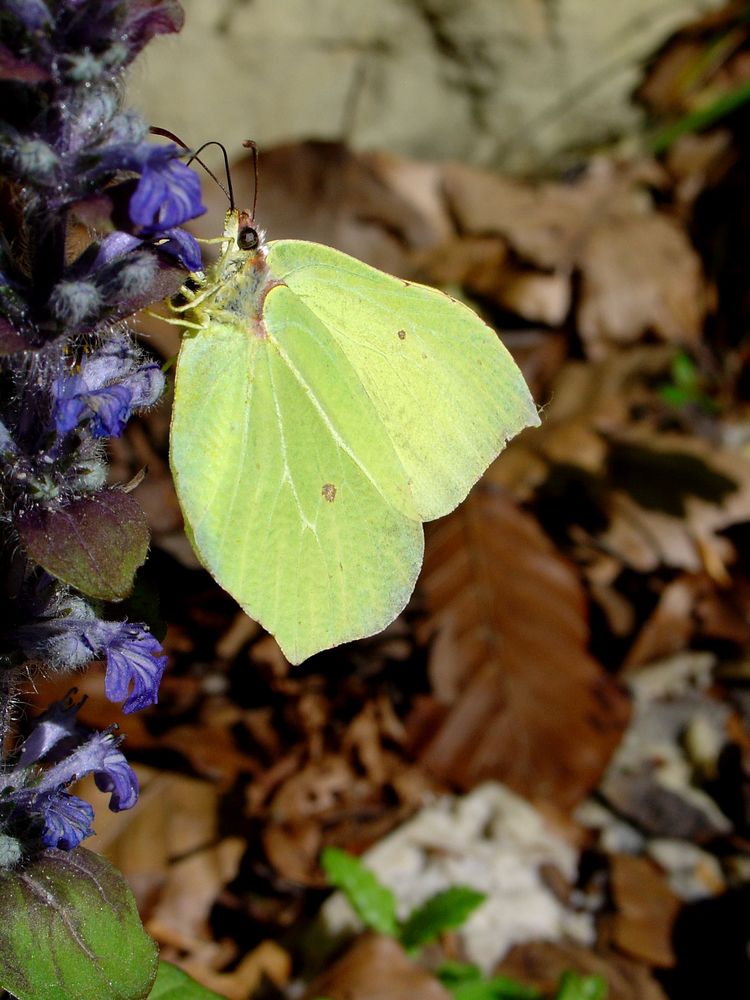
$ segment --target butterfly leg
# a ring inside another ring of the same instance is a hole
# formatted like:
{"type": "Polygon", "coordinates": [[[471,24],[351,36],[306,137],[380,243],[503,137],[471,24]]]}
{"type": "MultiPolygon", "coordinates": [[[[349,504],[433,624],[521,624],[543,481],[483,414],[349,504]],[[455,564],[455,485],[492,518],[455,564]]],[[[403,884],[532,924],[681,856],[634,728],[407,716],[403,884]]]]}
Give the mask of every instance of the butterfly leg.
{"type": "Polygon", "coordinates": [[[186,328],[198,330],[202,330],[205,328],[200,324],[189,321],[182,318],[172,317],[168,317],[150,310],[146,310],[147,315],[148,315],[170,325],[177,326],[181,328],[186,328]]]}

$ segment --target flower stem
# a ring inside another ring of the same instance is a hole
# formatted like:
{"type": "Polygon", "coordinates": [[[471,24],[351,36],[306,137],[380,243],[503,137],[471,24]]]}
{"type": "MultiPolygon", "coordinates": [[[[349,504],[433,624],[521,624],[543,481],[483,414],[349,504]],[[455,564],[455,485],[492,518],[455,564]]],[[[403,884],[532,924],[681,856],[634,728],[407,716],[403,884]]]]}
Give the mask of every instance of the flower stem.
{"type": "Polygon", "coordinates": [[[6,758],[6,744],[10,735],[14,705],[16,700],[17,685],[19,677],[19,671],[12,668],[7,669],[0,669],[0,769],[6,758]]]}

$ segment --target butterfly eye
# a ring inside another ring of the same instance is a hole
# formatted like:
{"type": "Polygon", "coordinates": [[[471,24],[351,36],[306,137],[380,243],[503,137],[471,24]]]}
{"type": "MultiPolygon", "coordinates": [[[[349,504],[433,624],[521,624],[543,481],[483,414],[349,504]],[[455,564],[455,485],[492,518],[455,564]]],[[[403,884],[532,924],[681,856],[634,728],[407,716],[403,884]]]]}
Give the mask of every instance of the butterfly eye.
{"type": "Polygon", "coordinates": [[[256,249],[259,244],[259,237],[257,231],[253,228],[248,226],[240,229],[237,238],[237,244],[240,250],[248,251],[256,249]]]}

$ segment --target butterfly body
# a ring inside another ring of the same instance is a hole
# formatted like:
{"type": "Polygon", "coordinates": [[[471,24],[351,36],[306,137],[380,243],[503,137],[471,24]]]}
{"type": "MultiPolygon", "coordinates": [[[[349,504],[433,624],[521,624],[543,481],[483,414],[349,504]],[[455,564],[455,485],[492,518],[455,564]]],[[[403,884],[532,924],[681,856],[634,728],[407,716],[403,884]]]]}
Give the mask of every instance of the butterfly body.
{"type": "Polygon", "coordinates": [[[242,250],[241,234],[252,228],[241,213],[229,213],[226,230],[227,246],[185,315],[190,324],[178,358],[172,429],[172,466],[188,532],[202,562],[247,611],[273,632],[291,662],[298,662],[320,649],[381,630],[401,611],[413,589],[423,555],[423,522],[453,510],[512,434],[539,420],[523,379],[493,331],[463,305],[437,291],[387,275],[330,248],[301,241],[273,241],[242,250]]]}

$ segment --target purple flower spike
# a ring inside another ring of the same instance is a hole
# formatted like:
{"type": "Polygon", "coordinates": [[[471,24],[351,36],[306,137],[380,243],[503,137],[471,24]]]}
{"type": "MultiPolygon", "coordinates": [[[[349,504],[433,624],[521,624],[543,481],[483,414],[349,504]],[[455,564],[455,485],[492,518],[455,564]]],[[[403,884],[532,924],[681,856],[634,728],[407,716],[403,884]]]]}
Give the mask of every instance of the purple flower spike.
{"type": "Polygon", "coordinates": [[[130,200],[129,209],[131,220],[140,227],[143,234],[152,235],[165,232],[206,211],[201,199],[200,182],[195,172],[177,159],[175,147],[153,147],[144,166],[136,189],[130,200]]]}
{"type": "MultiPolygon", "coordinates": [[[[144,625],[125,622],[102,621],[96,617],[93,609],[80,599],[55,602],[53,598],[48,609],[36,621],[19,629],[16,635],[21,647],[28,656],[38,658],[53,664],[80,667],[96,659],[106,659],[105,692],[110,701],[124,701],[123,711],[127,713],[140,710],[158,701],[158,688],[168,660],[160,644],[144,625]]],[[[36,746],[50,748],[54,745],[51,734],[59,730],[45,730],[38,737],[33,734],[28,739],[34,741],[30,750],[24,752],[26,762],[35,760],[47,751],[36,746]]],[[[52,718],[58,720],[63,708],[57,708],[52,718]]]]}
{"type": "MultiPolygon", "coordinates": [[[[184,229],[174,228],[161,233],[149,242],[154,243],[158,249],[176,258],[188,271],[195,272],[201,270],[203,262],[200,249],[196,239],[184,229]]],[[[130,234],[118,231],[107,236],[101,242],[94,266],[102,265],[122,258],[136,248],[145,245],[146,241],[130,234]]]]}
{"type": "Polygon", "coordinates": [[[121,740],[110,731],[89,734],[76,724],[75,717],[83,702],[75,703],[69,697],[53,705],[35,721],[32,733],[22,746],[17,763],[0,777],[0,825],[10,830],[26,830],[45,847],[71,850],[92,833],[93,810],[90,805],[67,791],[68,786],[91,773],[99,790],[110,793],[109,808],[113,811],[129,809],[136,803],[139,790],[137,777],[118,747],[121,740]],[[51,755],[58,763],[40,765],[40,759],[51,755]]]}
{"type": "Polygon", "coordinates": [[[19,19],[29,31],[37,31],[50,24],[51,18],[50,11],[42,0],[4,0],[7,13],[19,19]]]}
{"type": "Polygon", "coordinates": [[[158,701],[158,689],[167,660],[158,641],[140,626],[127,623],[118,623],[119,629],[106,646],[106,659],[105,694],[112,702],[124,701],[123,712],[128,713],[140,710],[158,701]]]}

